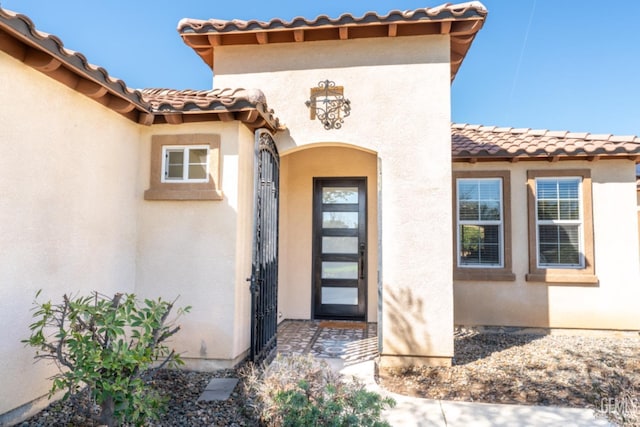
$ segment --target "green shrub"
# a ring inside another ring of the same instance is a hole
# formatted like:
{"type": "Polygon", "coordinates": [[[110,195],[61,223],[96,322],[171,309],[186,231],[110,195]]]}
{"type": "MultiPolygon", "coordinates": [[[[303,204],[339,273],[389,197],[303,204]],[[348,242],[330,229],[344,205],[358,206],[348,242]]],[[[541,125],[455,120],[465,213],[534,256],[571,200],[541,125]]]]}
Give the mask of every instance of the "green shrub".
{"type": "Polygon", "coordinates": [[[249,365],[243,373],[251,399],[250,403],[263,423],[274,426],[387,426],[388,423],[381,421],[381,414],[384,409],[395,406],[395,401],[390,398],[383,398],[377,393],[366,390],[363,384],[354,378],[348,379],[333,371],[326,362],[315,359],[312,355],[279,356],[271,364],[262,369],[249,365]]]}
{"type": "MultiPolygon", "coordinates": [[[[36,321],[30,325],[31,336],[22,342],[38,349],[35,358],[53,361],[60,370],[54,377],[49,397],[60,390],[65,390],[64,400],[80,391],[86,386],[92,397],[101,408],[97,422],[111,426],[124,422],[140,425],[147,419],[157,419],[166,402],[145,385],[156,370],[166,366],[173,367],[184,364],[177,353],[166,346],[165,341],[181,328],[166,322],[175,302],[169,303],[160,299],[138,302],[134,294],[116,294],[112,299],[96,292],[89,296],[70,297],[64,294],[62,303],[38,302],[39,291],[34,302],[33,316],[36,321]]],[[[189,311],[189,307],[178,310],[178,315],[189,311]]]]}

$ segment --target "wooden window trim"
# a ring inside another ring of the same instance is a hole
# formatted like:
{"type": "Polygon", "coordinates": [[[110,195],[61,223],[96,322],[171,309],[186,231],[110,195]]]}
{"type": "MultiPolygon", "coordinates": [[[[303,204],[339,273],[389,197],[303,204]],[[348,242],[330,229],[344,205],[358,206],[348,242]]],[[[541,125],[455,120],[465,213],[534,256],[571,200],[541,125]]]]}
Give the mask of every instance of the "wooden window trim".
{"type": "Polygon", "coordinates": [[[151,143],[150,187],[144,193],[144,200],[223,200],[223,195],[219,185],[220,179],[220,136],[216,134],[189,134],[185,135],[153,135],[151,143]],[[162,182],[163,147],[168,146],[196,146],[194,145],[209,146],[209,177],[208,182],[162,182]]]}
{"type": "Polygon", "coordinates": [[[468,281],[515,281],[515,275],[512,271],[512,250],[511,219],[511,196],[510,171],[454,171],[452,183],[453,191],[453,196],[452,200],[453,206],[453,260],[454,264],[453,275],[453,280],[468,281]],[[497,268],[485,268],[479,267],[467,268],[458,266],[457,257],[458,252],[457,225],[457,179],[463,178],[502,178],[502,199],[503,217],[503,267],[497,268]]]}
{"type": "Polygon", "coordinates": [[[529,247],[529,272],[526,276],[526,280],[530,282],[576,284],[598,284],[599,281],[595,273],[593,219],[593,207],[591,171],[587,169],[574,169],[572,170],[527,170],[529,247]],[[583,246],[584,268],[539,268],[537,264],[536,209],[535,178],[552,178],[554,177],[581,177],[583,225],[583,246]]]}

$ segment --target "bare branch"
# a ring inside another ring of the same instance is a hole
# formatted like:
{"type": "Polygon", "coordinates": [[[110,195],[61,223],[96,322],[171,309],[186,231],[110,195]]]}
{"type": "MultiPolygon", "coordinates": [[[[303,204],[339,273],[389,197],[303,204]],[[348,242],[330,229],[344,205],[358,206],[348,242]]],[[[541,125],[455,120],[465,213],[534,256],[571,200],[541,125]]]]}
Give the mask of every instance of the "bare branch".
{"type": "MultiPolygon", "coordinates": [[[[111,306],[114,311],[118,308],[121,299],[123,295],[122,293],[116,293],[113,298],[111,302],[111,306]]],[[[104,348],[108,348],[110,344],[110,338],[109,340],[108,330],[105,330],[104,334],[103,347],[104,348]]],[[[96,299],[97,297],[97,292],[96,294],[96,299]]]]}
{"type": "Polygon", "coordinates": [[[153,334],[153,347],[155,347],[160,340],[160,334],[164,328],[164,324],[171,311],[173,307],[173,303],[171,303],[167,305],[167,309],[163,315],[160,321],[160,325],[159,327],[154,329],[153,334]]]}
{"type": "Polygon", "coordinates": [[[176,327],[170,330],[165,331],[159,338],[157,342],[158,343],[159,343],[165,340],[178,332],[181,328],[181,326],[176,326],[176,327]]]}
{"type": "Polygon", "coordinates": [[[155,373],[157,371],[163,368],[169,362],[174,359],[175,354],[175,350],[172,350],[170,353],[159,366],[152,368],[150,368],[143,372],[141,376],[139,377],[144,381],[148,381],[155,373]]]}
{"type": "Polygon", "coordinates": [[[61,338],[58,340],[55,351],[56,351],[57,360],[63,365],[70,369],[74,369],[74,365],[70,362],[67,359],[63,354],[63,349],[65,342],[65,337],[64,324],[67,316],[69,312],[69,300],[66,294],[63,297],[64,305],[60,316],[59,323],[59,329],[61,333],[61,338]]]}

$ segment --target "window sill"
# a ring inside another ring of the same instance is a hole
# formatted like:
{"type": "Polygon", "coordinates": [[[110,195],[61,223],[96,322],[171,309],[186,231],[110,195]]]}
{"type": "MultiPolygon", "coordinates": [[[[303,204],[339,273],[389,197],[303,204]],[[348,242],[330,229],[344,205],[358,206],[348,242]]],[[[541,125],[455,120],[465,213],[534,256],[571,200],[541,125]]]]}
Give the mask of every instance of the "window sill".
{"type": "Polygon", "coordinates": [[[461,281],[515,281],[516,276],[513,272],[505,270],[496,270],[494,271],[486,269],[456,269],[453,274],[453,279],[461,281]]]}
{"type": "Polygon", "coordinates": [[[187,189],[183,190],[165,189],[147,189],[144,194],[144,199],[147,200],[223,200],[223,195],[221,191],[208,189],[199,190],[187,189]]]}
{"type": "Polygon", "coordinates": [[[548,273],[543,272],[539,273],[530,273],[526,275],[526,281],[531,282],[551,283],[572,284],[582,284],[595,285],[599,284],[599,280],[596,275],[588,273],[572,273],[568,272],[566,273],[550,272],[548,273]]]}
{"type": "Polygon", "coordinates": [[[149,186],[144,195],[144,200],[187,201],[208,201],[223,200],[223,194],[219,185],[220,181],[220,135],[214,134],[179,134],[177,135],[152,135],[151,140],[150,175],[149,186]],[[162,182],[164,164],[163,163],[167,149],[174,147],[180,147],[185,150],[200,147],[208,147],[209,152],[208,163],[209,174],[205,182],[162,182]]]}

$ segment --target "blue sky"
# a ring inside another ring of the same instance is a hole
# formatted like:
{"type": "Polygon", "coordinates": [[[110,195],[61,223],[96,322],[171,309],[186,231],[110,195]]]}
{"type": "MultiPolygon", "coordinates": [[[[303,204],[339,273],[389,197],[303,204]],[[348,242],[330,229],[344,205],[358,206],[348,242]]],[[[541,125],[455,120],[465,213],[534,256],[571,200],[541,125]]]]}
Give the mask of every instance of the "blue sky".
{"type": "MultiPolygon", "coordinates": [[[[640,135],[640,36],[637,29],[640,15],[640,1],[550,0],[484,0],[489,13],[485,25],[476,38],[452,86],[452,121],[465,123],[625,135],[640,135]]],[[[274,1],[172,0],[0,0],[1,7],[28,15],[40,30],[59,36],[67,47],[83,53],[91,63],[104,67],[114,76],[123,79],[131,88],[154,87],[206,89],[211,87],[211,71],[193,51],[183,43],[176,30],[180,18],[257,19],[266,20],[276,17],[290,19],[299,16],[311,18],[324,14],[334,17],[346,12],[359,16],[368,11],[385,12],[435,6],[444,1],[422,0],[369,1],[355,0],[274,1]]]]}

